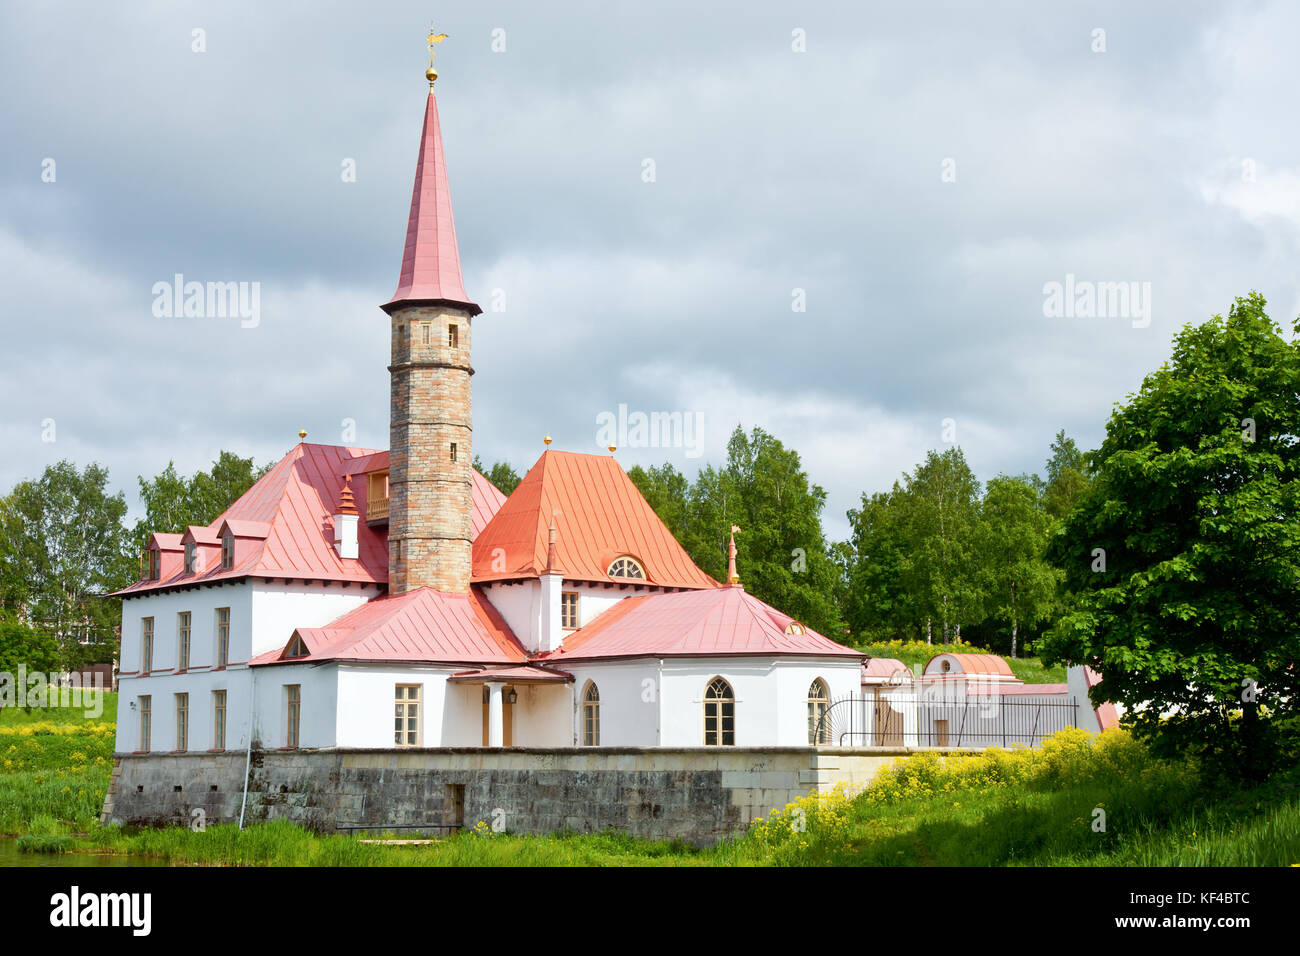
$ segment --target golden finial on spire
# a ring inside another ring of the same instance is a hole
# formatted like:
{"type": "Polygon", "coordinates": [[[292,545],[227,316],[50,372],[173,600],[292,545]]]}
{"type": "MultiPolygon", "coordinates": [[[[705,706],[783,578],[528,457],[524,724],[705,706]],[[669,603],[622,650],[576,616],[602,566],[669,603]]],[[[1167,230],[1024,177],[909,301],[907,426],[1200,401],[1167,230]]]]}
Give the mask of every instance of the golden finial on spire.
{"type": "Polygon", "coordinates": [[[434,66],[434,62],[435,52],[434,47],[449,36],[444,33],[435,33],[432,21],[429,33],[426,39],[430,55],[428,67],[425,74],[430,86],[431,92],[438,74],[434,66]]]}

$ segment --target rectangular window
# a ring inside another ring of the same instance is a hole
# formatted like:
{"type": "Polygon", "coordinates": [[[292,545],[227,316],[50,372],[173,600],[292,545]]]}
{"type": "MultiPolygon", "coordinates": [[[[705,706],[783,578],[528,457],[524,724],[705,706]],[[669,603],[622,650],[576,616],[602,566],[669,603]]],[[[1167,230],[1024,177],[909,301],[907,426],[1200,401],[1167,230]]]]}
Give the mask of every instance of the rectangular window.
{"type": "Polygon", "coordinates": [[[578,604],[579,596],[577,592],[561,592],[561,619],[562,627],[566,629],[575,629],[579,627],[578,604]]]}
{"type": "Polygon", "coordinates": [[[453,349],[458,348],[458,326],[454,324],[450,324],[448,327],[448,347],[453,349]]]}
{"type": "Polygon", "coordinates": [[[160,580],[161,558],[161,551],[151,551],[150,578],[153,580],[160,580]]]}
{"type": "Polygon", "coordinates": [[[178,659],[177,670],[182,671],[187,670],[190,665],[191,633],[191,612],[179,612],[178,617],[178,659]]]}
{"type": "Polygon", "coordinates": [[[196,547],[195,542],[191,541],[185,543],[184,556],[184,569],[186,573],[194,573],[196,565],[196,547]]]}
{"type": "Polygon", "coordinates": [[[179,693],[175,695],[176,701],[176,743],[175,750],[180,751],[188,750],[188,693],[179,693]]]}
{"type": "Polygon", "coordinates": [[[141,552],[140,561],[140,579],[145,580],[150,579],[152,574],[152,552],[146,549],[141,552]]]}
{"type": "Polygon", "coordinates": [[[232,570],[234,563],[234,542],[233,535],[227,534],[222,538],[222,547],[221,558],[223,570],[232,570]]]}
{"type": "Polygon", "coordinates": [[[451,461],[453,462],[457,461],[457,443],[450,443],[450,452],[449,456],[451,461]]]}
{"type": "Polygon", "coordinates": [[[142,619],[141,674],[149,674],[153,668],[154,617],[147,617],[142,619]]]}
{"type": "Polygon", "coordinates": [[[139,751],[148,752],[151,748],[151,696],[140,696],[138,700],[140,723],[140,734],[139,751]]]}
{"type": "Polygon", "coordinates": [[[286,747],[295,748],[299,747],[300,731],[301,701],[301,685],[286,685],[287,711],[286,734],[286,747]]]}
{"type": "Polygon", "coordinates": [[[417,747],[421,745],[420,722],[420,685],[399,685],[395,689],[395,745],[399,747],[417,747]]]}
{"type": "Polygon", "coordinates": [[[213,713],[214,717],[213,724],[214,731],[213,736],[213,749],[224,750],[226,746],[226,728],[227,694],[225,689],[213,691],[213,713]]]}
{"type": "Polygon", "coordinates": [[[226,667],[229,660],[230,614],[230,608],[216,608],[216,628],[217,634],[216,667],[226,667]]]}
{"type": "Polygon", "coordinates": [[[432,323],[428,322],[423,322],[421,325],[421,344],[427,346],[431,344],[432,330],[432,323]]]}

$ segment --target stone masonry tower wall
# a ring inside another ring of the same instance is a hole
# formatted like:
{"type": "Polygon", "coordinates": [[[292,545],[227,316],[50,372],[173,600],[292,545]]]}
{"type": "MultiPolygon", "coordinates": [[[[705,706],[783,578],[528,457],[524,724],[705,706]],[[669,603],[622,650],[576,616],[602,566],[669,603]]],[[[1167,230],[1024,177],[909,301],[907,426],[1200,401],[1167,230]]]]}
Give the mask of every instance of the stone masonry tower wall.
{"type": "Polygon", "coordinates": [[[472,536],[472,483],[471,312],[449,305],[412,305],[393,310],[390,376],[390,460],[389,589],[394,594],[425,586],[448,592],[468,592],[470,583],[472,536]]]}

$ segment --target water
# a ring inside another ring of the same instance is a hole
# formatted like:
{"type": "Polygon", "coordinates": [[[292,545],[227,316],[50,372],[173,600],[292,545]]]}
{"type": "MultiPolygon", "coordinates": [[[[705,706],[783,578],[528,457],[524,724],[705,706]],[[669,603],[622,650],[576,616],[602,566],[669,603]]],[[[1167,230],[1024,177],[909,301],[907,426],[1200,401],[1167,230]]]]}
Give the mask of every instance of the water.
{"type": "Polygon", "coordinates": [[[16,838],[0,838],[0,868],[13,867],[156,867],[169,865],[161,859],[134,856],[93,854],[81,852],[65,853],[23,853],[19,851],[16,838]]]}

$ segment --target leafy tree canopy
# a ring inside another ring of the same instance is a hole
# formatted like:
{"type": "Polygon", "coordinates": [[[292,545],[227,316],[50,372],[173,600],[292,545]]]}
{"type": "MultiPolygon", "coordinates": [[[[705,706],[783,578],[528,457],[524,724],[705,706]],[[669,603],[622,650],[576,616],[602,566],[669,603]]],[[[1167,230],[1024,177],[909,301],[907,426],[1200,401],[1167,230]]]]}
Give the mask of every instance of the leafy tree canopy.
{"type": "Polygon", "coordinates": [[[1140,390],[1112,414],[1102,446],[1092,457],[1097,475],[1052,538],[1048,557],[1063,571],[1071,600],[1069,610],[1043,641],[1044,659],[1090,664],[1105,676],[1094,696],[1127,706],[1139,730],[1168,750],[1198,751],[1259,777],[1266,773],[1284,723],[1300,706],[1300,516],[1300,345],[1285,339],[1266,313],[1264,298],[1254,293],[1236,300],[1228,316],[1184,327],[1176,337],[1171,359],[1144,380],[1140,390]]]}

